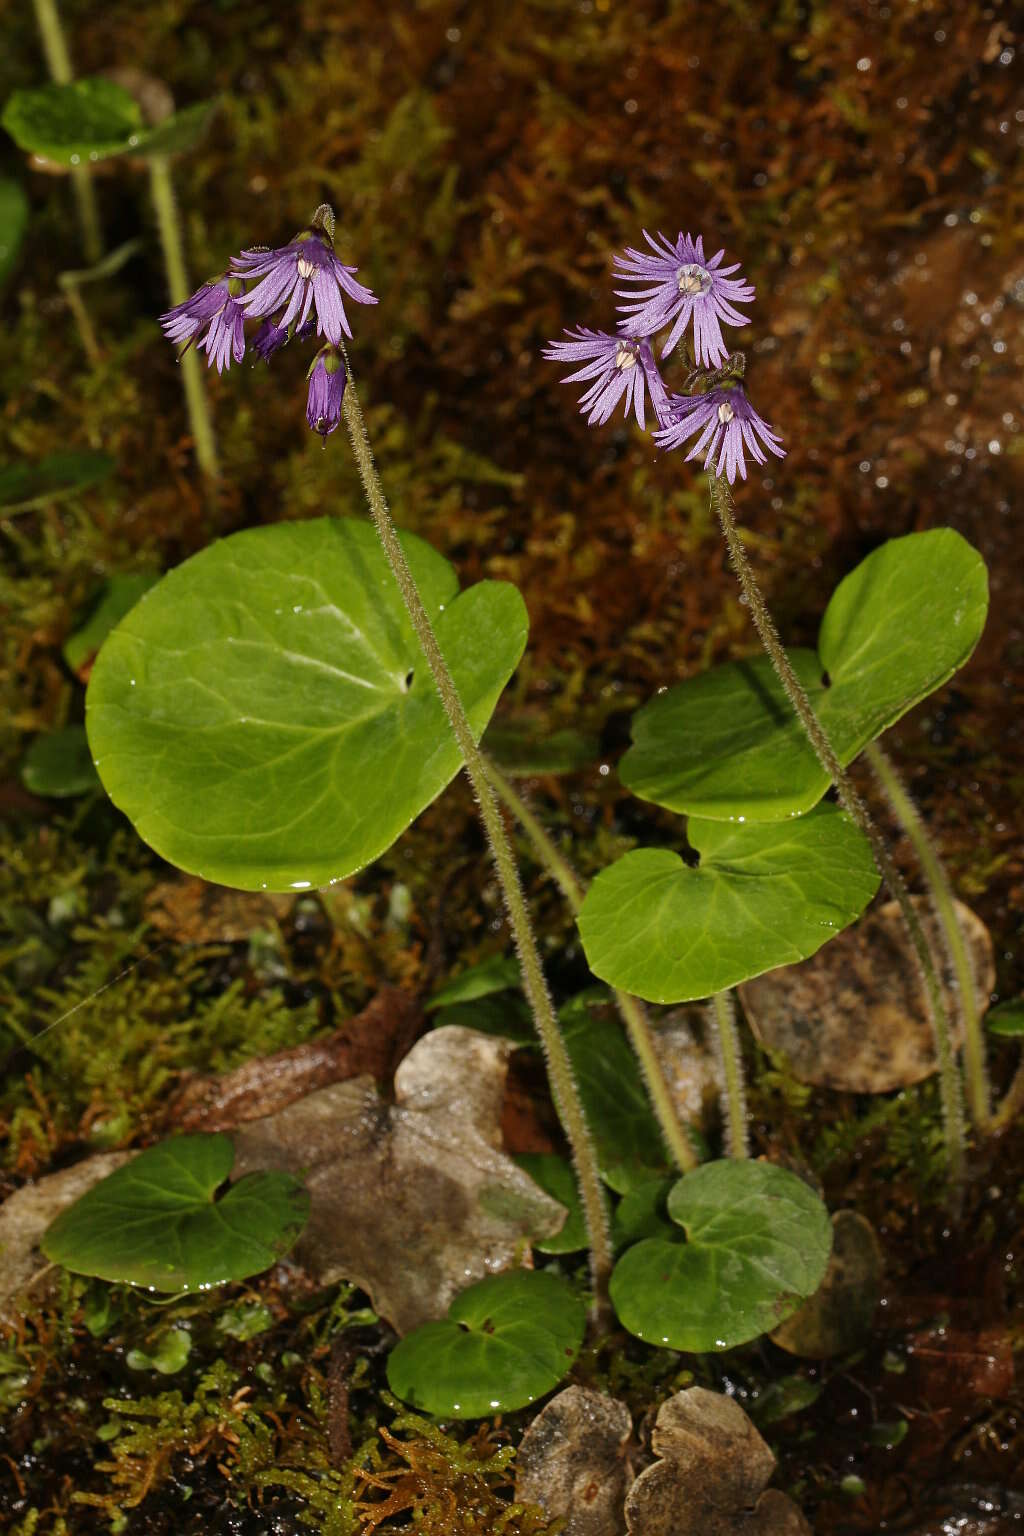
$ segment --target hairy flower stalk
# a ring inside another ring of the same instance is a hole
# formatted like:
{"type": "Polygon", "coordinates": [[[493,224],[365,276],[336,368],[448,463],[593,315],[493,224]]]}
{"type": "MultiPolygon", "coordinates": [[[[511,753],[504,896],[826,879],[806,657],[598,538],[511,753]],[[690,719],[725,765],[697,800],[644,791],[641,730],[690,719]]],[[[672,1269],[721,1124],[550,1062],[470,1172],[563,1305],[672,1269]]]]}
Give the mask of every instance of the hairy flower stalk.
{"type": "Polygon", "coordinates": [[[965,1175],[965,1154],[962,1091],[952,1047],[949,1018],[941,985],[923,927],[882,834],[839,761],[805,691],[792,668],[753,573],[735,523],[730,493],[723,479],[714,476],[711,483],[712,504],[723,531],[731,561],[748,604],[756,630],[821,765],[835,785],[840,802],[868,840],[882,878],[900,908],[925,985],[938,1059],[946,1150],[954,1199],[959,1198],[965,1175]]]}
{"type": "Polygon", "coordinates": [[[351,381],[343,395],[342,410],[373,519],[461,751],[492,852],[522,970],[524,987],[545,1055],[553,1097],[572,1150],[590,1245],[590,1260],[597,1315],[605,1309],[612,1259],[606,1204],[593,1145],[565,1044],[560,1032],[545,978],[518,872],[499,807],[487,770],[400,542],[377,471],[355,388],[351,381]]]}
{"type": "MultiPolygon", "coordinates": [[[[615,1004],[626,1028],[667,1148],[674,1163],[685,1172],[697,1167],[698,1159],[690,1138],[680,1119],[645,1012],[638,998],[613,988],[615,1004]]],[[[563,857],[538,819],[507,778],[490,759],[485,758],[486,771],[499,796],[527,833],[542,864],[556,881],[574,915],[578,913],[583,903],[584,889],[567,860],[563,857]]]]}
{"type": "Polygon", "coordinates": [[[743,1159],[749,1157],[749,1144],[745,1087],[742,1058],[736,1024],[735,1001],[731,990],[715,994],[710,1005],[709,1018],[717,1062],[720,1092],[725,1107],[726,1137],[730,1157],[743,1159]]]}

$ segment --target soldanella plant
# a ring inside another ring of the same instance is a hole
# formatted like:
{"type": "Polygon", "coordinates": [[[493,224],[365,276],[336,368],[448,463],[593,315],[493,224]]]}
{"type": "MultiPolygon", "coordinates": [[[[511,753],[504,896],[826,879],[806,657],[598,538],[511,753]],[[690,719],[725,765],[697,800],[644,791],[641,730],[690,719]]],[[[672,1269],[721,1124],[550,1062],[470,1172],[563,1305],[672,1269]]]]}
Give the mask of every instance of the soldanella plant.
{"type": "MultiPolygon", "coordinates": [[[[309,346],[307,421],[326,443],[343,420],[365,489],[371,520],[323,518],[243,531],[208,547],[155,584],[107,637],[88,684],[87,725],[93,759],[109,795],[163,858],[209,880],[250,890],[300,891],[326,887],[373,863],[463,769],[471,780],[514,940],[524,989],[573,1161],[596,1323],[613,1307],[623,1325],[648,1343],[698,1352],[733,1347],[775,1327],[821,1284],[832,1242],[829,1214],[816,1193],[792,1172],[747,1158],[743,1081],[731,988],[768,970],[806,959],[860,917],[884,880],[903,911],[928,994],[941,1079],[952,1190],[963,1180],[964,1134],[960,1080],[938,962],[877,827],[845,771],[865,748],[897,814],[912,826],[957,972],[973,1120],[982,1132],[990,1117],[970,964],[940,867],[876,737],[967,660],[984,626],[988,587],[981,557],[947,529],[884,543],[840,583],[824,614],[817,651],[784,651],[760,593],[733,514],[731,490],[756,465],[784,457],[783,437],[748,397],[746,359],[724,335],[749,326],[755,290],[721,251],[708,258],[701,236],[659,234],[614,258],[618,318],[606,332],[577,326],[545,349],[583,389],[580,407],[597,429],[621,409],[652,435],[667,476],[697,460],[767,657],[674,682],[638,712],[619,777],[639,797],[687,817],[667,846],[635,847],[583,888],[560,850],[479,742],[528,641],[526,605],[509,582],[483,581],[460,593],[453,567],[420,538],[396,530],[368,441],[348,346],[359,307],[379,302],[335,251],[335,215],[324,205],[286,245],[246,249],[161,320],[169,341],[225,371],[247,354],[268,362],[282,346],[309,346]],[[555,1011],[500,802],[504,802],[572,907],[592,974],[610,987],[626,1032],[578,999],[555,1011]],[[727,1156],[701,1162],[706,1146],[679,1117],[644,1006],[705,999],[722,1070],[727,1156]]],[[[491,1277],[461,1295],[447,1318],[410,1333],[391,1355],[394,1390],[433,1412],[470,1415],[529,1403],[565,1376],[584,1336],[584,1304],[556,1268],[491,1277]]]]}

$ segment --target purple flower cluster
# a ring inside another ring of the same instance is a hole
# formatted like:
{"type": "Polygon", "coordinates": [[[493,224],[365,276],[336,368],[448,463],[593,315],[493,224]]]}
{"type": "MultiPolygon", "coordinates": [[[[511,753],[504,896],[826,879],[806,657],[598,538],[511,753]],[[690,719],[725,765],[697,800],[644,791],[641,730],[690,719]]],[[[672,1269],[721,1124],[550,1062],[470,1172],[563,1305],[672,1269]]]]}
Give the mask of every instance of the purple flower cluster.
{"type": "Polygon", "coordinates": [[[258,358],[266,362],[291,339],[304,340],[316,333],[327,339],[310,368],[307,416],[311,427],[325,438],[339,424],[346,374],[341,347],[343,335],[352,338],[342,296],[361,304],[377,304],[373,292],[355,279],[356,268],[343,265],[334,252],[334,214],[328,205],[319,207],[308,226],[280,249],[250,249],[231,259],[230,270],[202,285],[188,300],[159,317],[165,336],[179,348],[179,356],[192,345],[207,350],[208,366],[217,365],[218,374],[244,358],[246,348],[245,321],[262,321],[250,345],[258,358]]]}
{"type": "Polygon", "coordinates": [[[740,382],[742,358],[730,359],[721,325],[744,326],[749,320],[737,307],[753,301],[755,289],[741,278],[737,264],[723,266],[724,250],[706,258],[702,237],[680,233],[674,243],[659,232],[656,238],[644,232],[650,252],[628,247],[614,258],[615,279],[634,286],[615,290],[623,302],[618,335],[582,328],[564,333],[568,339],[549,342],[543,354],[547,359],[579,365],[562,382],[588,382],[579,404],[590,425],[604,425],[622,400],[626,418],[632,413],[641,429],[645,429],[645,400],[648,395],[659,426],[653,435],[660,447],[673,450],[698,435],[686,458],[704,457],[704,468],[716,476],[746,478],[746,451],[758,465],[766,462],[764,450],[782,458],[781,440],[753,409],[740,382]],[[687,342],[694,368],[686,385],[695,392],[669,395],[654,357],[653,339],[668,327],[670,332],[661,348],[661,359],[668,357],[690,330],[693,343],[687,342]]]}

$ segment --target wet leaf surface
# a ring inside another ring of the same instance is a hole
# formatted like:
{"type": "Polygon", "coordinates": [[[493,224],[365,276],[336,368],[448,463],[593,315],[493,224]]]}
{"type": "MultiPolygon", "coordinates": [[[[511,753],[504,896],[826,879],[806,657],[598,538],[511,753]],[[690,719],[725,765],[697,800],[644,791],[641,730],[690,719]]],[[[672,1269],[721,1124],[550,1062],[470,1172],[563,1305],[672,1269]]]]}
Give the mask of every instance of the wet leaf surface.
{"type": "Polygon", "coordinates": [[[85,164],[125,152],[144,130],[141,109],[127,90],[107,79],[81,79],[68,84],[49,84],[38,88],[17,90],[9,97],[0,121],[20,148],[63,165],[85,164]]]}
{"type": "MultiPolygon", "coordinates": [[[[374,528],[352,520],[321,519],[248,530],[210,546],[162,579],[110,635],[92,672],[87,698],[87,727],[98,771],[110,796],[160,855],[192,874],[244,889],[299,889],[328,885],[377,858],[457,773],[462,759],[374,528]]],[[[403,535],[403,544],[474,730],[480,733],[523,650],[528,622],[521,597],[509,583],[481,582],[460,595],[454,568],[418,538],[403,535]]]]}
{"type": "Polygon", "coordinates": [[[515,1499],[539,1504],[549,1516],[566,1518],[563,1536],[619,1536],[623,1529],[623,1502],[629,1479],[626,1451],[633,1427],[627,1405],[603,1393],[572,1385],[556,1395],[529,1425],[517,1451],[515,1466],[515,1499]]]}
{"type": "Polygon", "coordinates": [[[770,1330],[816,1290],[824,1275],[831,1247],[832,1232],[826,1208],[810,1188],[793,1174],[768,1162],[724,1161],[703,1164],[677,1181],[667,1197],[668,1221],[661,1236],[645,1238],[626,1250],[613,1271],[610,1290],[615,1310],[625,1327],[648,1343],[697,1353],[731,1348],[770,1330]]]}
{"type": "Polygon", "coordinates": [[[284,1172],[259,1170],[237,1179],[218,1197],[217,1191],[230,1175],[236,1155],[230,1139],[223,1135],[184,1135],[149,1148],[87,1190],[47,1228],[39,1244],[47,1258],[75,1272],[170,1293],[203,1289],[267,1270],[292,1247],[309,1214],[309,1197],[299,1180],[284,1172]]]}
{"type": "Polygon", "coordinates": [[[669,1003],[706,997],[774,967],[811,955],[861,913],[880,883],[866,839],[844,813],[827,803],[790,822],[739,826],[691,817],[686,834],[701,860],[695,869],[669,848],[632,851],[600,873],[589,888],[577,922],[590,966],[603,980],[652,1002],[669,1003]]]}
{"type": "MultiPolygon", "coordinates": [[[[895,902],[880,907],[809,960],[748,981],[738,989],[746,1016],[761,1046],[784,1057],[788,1071],[801,1082],[858,1093],[882,1093],[917,1082],[938,1070],[926,1000],[916,960],[895,902]]],[[[984,924],[959,901],[955,907],[966,938],[975,973],[979,1008],[983,1013],[994,983],[992,943],[984,924]]],[[[925,898],[913,898],[935,955],[945,957],[941,932],[925,898]]],[[[947,964],[941,972],[956,1044],[962,1039],[953,979],[947,964]]]]}
{"type": "Polygon", "coordinates": [[[401,1341],[388,1358],[388,1380],[393,1391],[412,1406],[444,1417],[478,1418],[523,1407],[550,1390],[568,1373],[582,1342],[586,1318],[585,1306],[566,1281],[552,1272],[521,1271],[488,1277],[459,1294],[450,1305],[446,1319],[421,1325],[401,1341]]]}
{"type": "MultiPolygon", "coordinates": [[[[842,764],[846,765],[874,738],[950,677],[970,657],[984,628],[988,599],[988,576],[983,558],[953,529],[939,529],[887,541],[850,572],[834,591],[822,621],[817,654],[803,649],[792,653],[793,664],[842,764]],[[930,616],[926,627],[919,620],[923,610],[930,616]]],[[[660,694],[633,718],[634,744],[619,769],[623,783],[643,798],[693,816],[772,821],[808,811],[829,788],[829,775],[822,769],[767,657],[721,666],[660,694]]]]}

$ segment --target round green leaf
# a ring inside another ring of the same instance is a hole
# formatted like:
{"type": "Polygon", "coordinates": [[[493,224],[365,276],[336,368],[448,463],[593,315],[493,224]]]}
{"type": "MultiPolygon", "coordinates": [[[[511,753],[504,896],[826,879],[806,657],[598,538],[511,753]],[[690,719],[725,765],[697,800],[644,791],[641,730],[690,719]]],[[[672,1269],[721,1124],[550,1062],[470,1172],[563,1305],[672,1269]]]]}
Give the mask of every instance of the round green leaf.
{"type": "Polygon", "coordinates": [[[105,454],[88,452],[55,453],[35,464],[17,464],[0,469],[0,515],[5,516],[47,504],[84,490],[106,478],[114,469],[116,462],[105,454]]]}
{"type": "MultiPolygon", "coordinates": [[[[956,531],[944,529],[893,539],[873,552],[837,586],[822,621],[817,652],[796,649],[788,655],[844,766],[869,742],[945,681],[968,660],[984,628],[988,598],[987,572],[981,556],[956,531]]],[[[753,661],[726,664],[658,695],[633,718],[633,745],[620,764],[620,779],[638,796],[680,812],[712,818],[771,821],[808,811],[830,785],[767,659],[753,661]]]]}
{"type": "Polygon", "coordinates": [[[14,268],[28,220],[28,202],[24,191],[19,182],[7,179],[0,179],[0,286],[4,283],[14,268]]]}
{"type": "Polygon", "coordinates": [[[601,873],[590,886],[577,921],[588,963],[596,975],[613,985],[658,1004],[704,998],[774,968],[807,958],[859,916],[878,888],[879,878],[867,841],[844,811],[824,803],[805,816],[782,823],[741,825],[690,818],[687,835],[701,862],[693,869],[669,849],[643,849],[629,853],[601,873]]]}
{"type": "Polygon", "coordinates": [[[989,1032],[998,1037],[1009,1038],[1018,1038],[1024,1035],[1024,997],[1019,997],[1005,1002],[991,1009],[986,1016],[985,1023],[989,1032]]]}
{"type": "Polygon", "coordinates": [[[535,1240],[532,1245],[540,1252],[551,1254],[573,1253],[588,1248],[588,1235],[574,1171],[568,1160],[553,1154],[525,1153],[516,1156],[514,1160],[544,1191],[566,1208],[568,1218],[559,1233],[552,1237],[535,1240]]]}
{"type": "Polygon", "coordinates": [[[40,1243],[46,1257],[74,1272],[170,1292],[193,1290],[248,1277],[271,1267],[292,1247],[308,1218],[310,1196],[298,1180],[283,1172],[253,1173],[232,1184],[219,1200],[214,1194],[231,1172],[235,1150],[227,1135],[179,1136],[147,1150],[91,1188],[51,1224],[40,1243]]]}
{"type": "Polygon", "coordinates": [[[627,1250],[614,1269],[610,1289],[612,1302],[625,1328],[647,1342],[694,1353],[735,1347],[773,1329],[820,1286],[831,1250],[832,1230],[827,1209],[817,1195],[794,1174],[768,1163],[739,1160],[708,1163],[680,1178],[669,1195],[668,1210],[672,1220],[685,1230],[686,1242],[660,1237],[646,1238],[627,1250]]]}
{"type": "Polygon", "coordinates": [[[90,605],[87,615],[65,642],[61,652],[69,668],[76,672],[94,657],[109,633],[159,579],[158,572],[139,572],[135,573],[116,573],[108,577],[90,605]]]}
{"type": "Polygon", "coordinates": [[[620,1200],[613,1213],[612,1233],[615,1249],[619,1251],[645,1238],[673,1234],[665,1215],[665,1203],[675,1181],[671,1178],[656,1178],[638,1184],[620,1200]]]}
{"type": "Polygon", "coordinates": [[[396,1395],[416,1408],[447,1418],[476,1418],[524,1407],[555,1387],[570,1370],[582,1341],[585,1323],[585,1306],[562,1279],[549,1272],[520,1270],[486,1278],[460,1294],[451,1305],[447,1320],[425,1324],[409,1333],[390,1354],[387,1370],[389,1385],[396,1395]]]}
{"type": "Polygon", "coordinates": [[[610,1013],[607,997],[592,990],[571,1001],[560,1010],[559,1021],[594,1144],[602,1177],[617,1193],[625,1193],[664,1170],[666,1158],[637,1061],[617,1018],[610,1013]]]}
{"type": "Polygon", "coordinates": [[[143,131],[142,111],[128,90],[105,79],[85,79],[66,84],[49,84],[39,88],[16,90],[7,101],[0,122],[20,148],[58,163],[69,165],[92,162],[133,149],[143,131]]]}
{"type": "MultiPolygon", "coordinates": [[[[212,545],[163,578],[108,637],[92,672],[87,698],[87,729],[98,771],[109,794],[161,857],[211,881],[240,888],[282,890],[324,886],[361,868],[382,853],[458,772],[462,759],[373,526],[358,521],[323,519],[249,530],[212,545]]],[[[401,541],[473,728],[478,737],[524,649],[528,619],[518,590],[506,583],[482,582],[460,595],[452,566],[417,537],[403,534],[401,541]]]]}
{"type": "Polygon", "coordinates": [[[21,779],[26,789],[37,795],[62,798],[80,795],[98,787],[98,781],[83,725],[73,725],[39,736],[33,741],[21,763],[21,779]]]}

